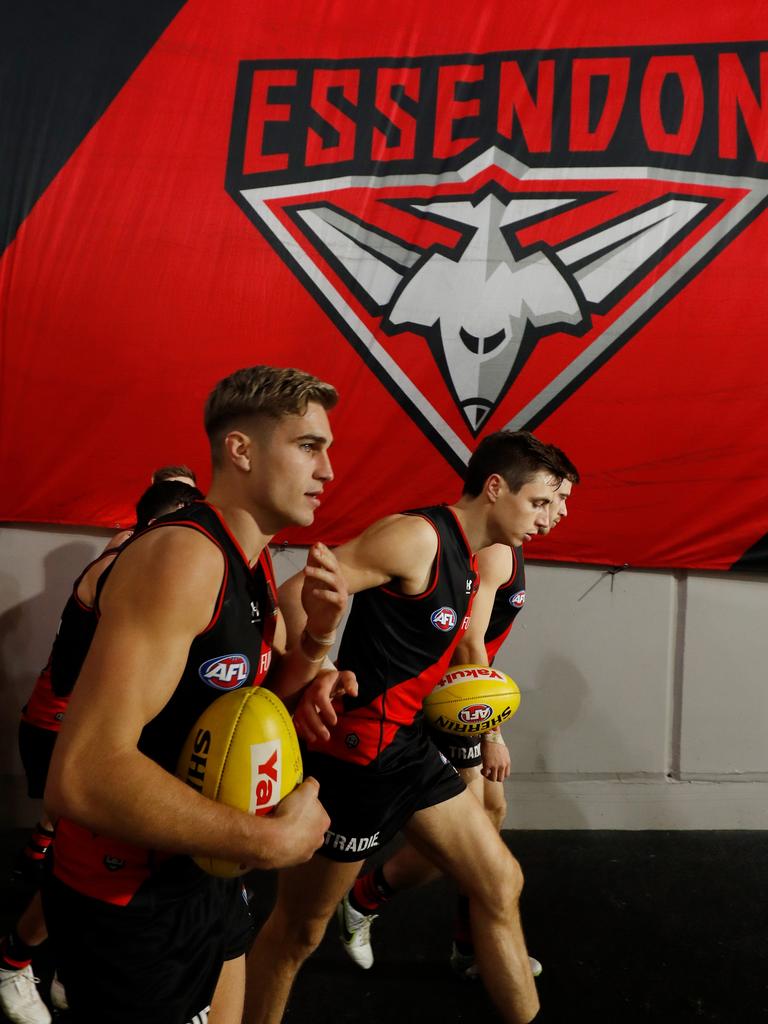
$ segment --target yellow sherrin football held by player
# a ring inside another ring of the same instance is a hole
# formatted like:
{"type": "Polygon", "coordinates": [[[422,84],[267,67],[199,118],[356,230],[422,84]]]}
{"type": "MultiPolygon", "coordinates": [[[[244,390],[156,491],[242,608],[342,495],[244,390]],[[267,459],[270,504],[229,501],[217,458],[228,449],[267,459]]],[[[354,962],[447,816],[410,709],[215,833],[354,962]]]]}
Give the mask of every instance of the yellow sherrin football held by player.
{"type": "Polygon", "coordinates": [[[505,673],[492,667],[475,664],[465,664],[452,667],[424,700],[423,704],[425,716],[432,726],[443,732],[458,735],[482,734],[496,729],[514,715],[519,708],[521,696],[517,684],[505,673]]]}
{"type": "MultiPolygon", "coordinates": [[[[202,714],[191,731],[179,759],[177,773],[189,785],[208,798],[253,814],[267,814],[303,780],[303,770],[297,735],[287,709],[273,693],[261,687],[248,687],[225,694],[214,701],[202,714]]],[[[195,857],[196,863],[208,873],[221,877],[233,877],[246,871],[248,866],[213,857],[195,857]]]]}

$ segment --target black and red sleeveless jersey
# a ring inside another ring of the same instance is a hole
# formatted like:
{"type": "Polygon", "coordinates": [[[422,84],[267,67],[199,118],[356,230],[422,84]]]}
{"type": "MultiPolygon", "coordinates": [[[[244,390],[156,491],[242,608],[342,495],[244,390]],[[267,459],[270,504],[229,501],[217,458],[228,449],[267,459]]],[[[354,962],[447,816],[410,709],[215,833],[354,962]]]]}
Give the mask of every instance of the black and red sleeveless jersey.
{"type": "Polygon", "coordinates": [[[494,600],[488,626],[485,633],[484,641],[489,663],[491,665],[499,649],[509,633],[516,617],[523,608],[525,601],[525,567],[523,549],[519,546],[512,549],[513,565],[510,579],[498,588],[494,600]]]}
{"type": "Polygon", "coordinates": [[[422,706],[422,701],[448,668],[453,650],[468,626],[477,577],[476,561],[456,516],[450,508],[443,506],[410,511],[406,515],[419,515],[432,524],[438,536],[438,548],[427,590],[418,595],[403,594],[391,583],[355,594],[341,643],[337,666],[356,673],[359,689],[357,698],[344,698],[342,711],[328,743],[311,745],[311,749],[347,761],[368,764],[390,748],[400,727],[410,725],[422,706]]]}
{"type": "Polygon", "coordinates": [[[84,604],[77,592],[81,582],[86,574],[99,562],[110,557],[114,559],[121,548],[114,548],[103,552],[95,559],[89,563],[73,584],[72,592],[63,610],[51,653],[50,663],[51,671],[51,685],[54,693],[60,697],[69,698],[91,644],[98,621],[95,608],[84,604]]]}
{"type": "MultiPolygon", "coordinates": [[[[219,513],[211,506],[201,501],[160,518],[146,532],[171,526],[191,528],[205,535],[223,552],[225,564],[223,578],[210,624],[191,642],[186,664],[172,696],[159,714],[144,727],[138,742],[139,750],[173,774],[181,750],[198,716],[222,693],[247,686],[260,685],[269,670],[277,613],[276,589],[270,555],[266,547],[253,569],[219,513]]],[[[133,844],[96,834],[65,819],[60,819],[57,829],[54,873],[64,882],[81,893],[121,906],[135,901],[142,886],[152,889],[152,876],[169,858],[133,844]]],[[[187,858],[174,858],[184,865],[175,871],[175,878],[186,872],[192,862],[187,858]]],[[[113,567],[108,568],[102,576],[97,589],[97,612],[99,597],[113,567]]],[[[171,884],[174,875],[163,869],[163,886],[171,884]]],[[[138,538],[132,538],[121,551],[119,556],[138,538]]]]}
{"type": "Polygon", "coordinates": [[[51,731],[59,732],[71,693],[91,643],[98,622],[94,609],[81,601],[77,592],[83,577],[99,562],[108,557],[114,557],[117,550],[111,549],[103,552],[86,566],[74,582],[71,593],[63,610],[48,662],[39,675],[28,701],[22,711],[22,717],[28,724],[51,731]]]}

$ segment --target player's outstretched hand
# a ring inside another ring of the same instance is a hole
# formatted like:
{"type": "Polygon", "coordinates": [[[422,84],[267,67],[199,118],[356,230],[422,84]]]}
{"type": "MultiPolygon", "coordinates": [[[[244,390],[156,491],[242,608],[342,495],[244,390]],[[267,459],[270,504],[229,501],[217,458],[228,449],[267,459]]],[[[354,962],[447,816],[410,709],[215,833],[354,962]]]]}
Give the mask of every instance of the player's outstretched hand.
{"type": "Polygon", "coordinates": [[[316,543],[309,549],[304,574],[304,580],[301,597],[303,608],[307,617],[306,629],[313,636],[319,638],[333,635],[342,619],[347,606],[349,596],[346,582],[338,561],[332,551],[323,543],[316,543]]]}
{"type": "Polygon", "coordinates": [[[300,736],[307,741],[327,741],[330,737],[329,728],[337,723],[337,714],[333,702],[345,695],[357,696],[358,686],[354,673],[332,669],[320,672],[311,683],[306,686],[293,716],[294,724],[300,736]]]}
{"type": "Polygon", "coordinates": [[[308,777],[277,805],[273,813],[274,818],[279,820],[283,829],[283,837],[274,867],[287,867],[306,862],[323,843],[325,834],[330,825],[330,819],[319,799],[319,784],[314,778],[308,777]]]}
{"type": "Polygon", "coordinates": [[[482,774],[488,781],[501,782],[510,775],[510,760],[509,749],[500,737],[496,742],[482,742],[482,755],[483,759],[482,774]]]}

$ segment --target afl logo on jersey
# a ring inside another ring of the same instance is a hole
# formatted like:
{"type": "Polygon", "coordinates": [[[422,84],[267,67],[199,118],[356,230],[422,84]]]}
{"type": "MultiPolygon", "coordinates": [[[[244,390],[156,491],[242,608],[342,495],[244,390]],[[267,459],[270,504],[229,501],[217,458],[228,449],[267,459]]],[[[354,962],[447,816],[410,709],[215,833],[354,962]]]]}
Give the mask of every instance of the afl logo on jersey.
{"type": "Polygon", "coordinates": [[[229,654],[210,659],[199,667],[199,674],[201,678],[207,685],[220,690],[232,690],[241,685],[248,677],[250,666],[247,656],[240,654],[229,654]]]}
{"type": "Polygon", "coordinates": [[[456,626],[457,620],[457,614],[451,607],[443,606],[432,613],[431,617],[431,622],[434,627],[444,632],[450,631],[456,626]]]}
{"type": "Polygon", "coordinates": [[[520,609],[524,606],[526,598],[526,592],[524,591],[519,591],[510,596],[509,602],[515,609],[520,609]]]}

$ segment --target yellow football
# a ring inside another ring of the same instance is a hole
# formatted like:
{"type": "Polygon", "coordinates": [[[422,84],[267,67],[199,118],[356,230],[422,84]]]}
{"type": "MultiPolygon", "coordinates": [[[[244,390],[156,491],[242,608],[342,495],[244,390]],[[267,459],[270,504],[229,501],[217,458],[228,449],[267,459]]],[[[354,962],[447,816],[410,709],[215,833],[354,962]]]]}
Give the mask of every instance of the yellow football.
{"type": "MultiPolygon", "coordinates": [[[[208,798],[253,814],[267,814],[302,781],[303,769],[297,736],[290,716],[284,705],[271,691],[258,687],[246,687],[223,695],[215,700],[202,714],[191,731],[179,759],[177,775],[193,788],[208,798]]],[[[208,873],[221,877],[235,877],[249,868],[226,860],[207,856],[193,858],[208,873]]]]}
{"type": "Polygon", "coordinates": [[[490,731],[501,725],[512,717],[518,709],[521,697],[517,684],[504,672],[487,666],[466,664],[452,666],[423,702],[425,716],[432,726],[441,731],[454,735],[475,735],[490,731]]]}

